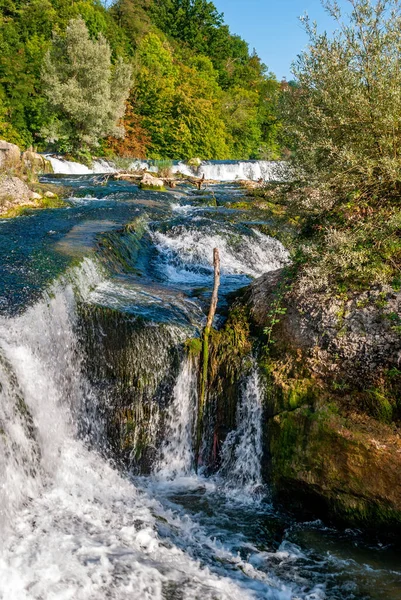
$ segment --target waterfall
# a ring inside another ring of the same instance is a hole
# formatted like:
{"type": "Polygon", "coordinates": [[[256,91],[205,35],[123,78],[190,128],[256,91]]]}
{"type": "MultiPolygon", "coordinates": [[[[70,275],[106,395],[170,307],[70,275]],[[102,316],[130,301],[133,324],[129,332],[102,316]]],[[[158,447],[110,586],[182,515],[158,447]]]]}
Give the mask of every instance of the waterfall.
{"type": "Polygon", "coordinates": [[[195,366],[192,359],[188,357],[183,362],[173,393],[173,400],[170,406],[166,424],[166,429],[159,459],[155,466],[154,471],[158,477],[166,479],[173,479],[180,476],[188,475],[192,471],[194,457],[193,452],[193,434],[197,403],[197,378],[195,366]]]}
{"type": "Polygon", "coordinates": [[[94,161],[91,167],[85,165],[74,161],[69,161],[62,158],[46,155],[46,157],[50,162],[53,168],[53,172],[56,174],[71,175],[87,175],[94,174],[113,173],[117,171],[117,169],[113,164],[101,159],[94,161]]]}
{"type": "Polygon", "coordinates": [[[29,309],[22,315],[13,319],[0,318],[0,461],[2,477],[6,476],[0,488],[0,527],[9,522],[24,500],[35,495],[55,468],[64,442],[68,436],[76,434],[76,422],[73,417],[82,407],[85,386],[80,374],[81,370],[74,329],[75,317],[75,301],[74,288],[80,289],[81,297],[102,278],[91,261],[87,260],[71,273],[71,277],[53,286],[45,296],[44,300],[29,309]]]}
{"type": "MultiPolygon", "coordinates": [[[[92,391],[83,374],[84,363],[77,336],[76,287],[81,287],[86,295],[103,278],[88,261],[58,283],[34,306],[18,317],[0,319],[0,456],[1,477],[0,496],[0,600],[39,600],[43,598],[70,598],[76,600],[97,600],[101,598],[151,600],[202,598],[206,600],[256,600],[256,587],[266,590],[266,598],[289,600],[289,593],[280,591],[281,583],[272,583],[263,575],[246,589],[243,582],[249,578],[239,569],[235,578],[228,572],[201,564],[192,554],[201,550],[200,543],[188,528],[189,521],[167,511],[158,501],[110,466],[79,434],[83,421],[94,418],[84,408],[91,404],[92,391]],[[176,545],[159,537],[157,519],[174,540],[176,531],[182,531],[183,544],[176,545]]],[[[189,416],[194,398],[194,373],[189,360],[183,366],[175,388],[173,407],[168,425],[171,443],[163,448],[161,462],[161,472],[171,464],[171,471],[186,472],[191,462],[189,416]]],[[[216,548],[236,569],[237,554],[216,548]]]]}
{"type": "Polygon", "coordinates": [[[239,180],[260,181],[281,180],[285,174],[285,163],[281,162],[267,161],[231,161],[227,162],[210,161],[201,164],[198,170],[198,176],[202,177],[204,175],[206,179],[224,182],[239,180]]]}
{"type": "Polygon", "coordinates": [[[255,365],[251,373],[246,379],[242,386],[237,412],[237,428],[228,434],[222,449],[222,464],[218,475],[224,478],[226,488],[245,492],[245,496],[252,495],[262,487],[261,463],[262,455],[262,418],[263,414],[262,399],[262,389],[258,370],[255,365]]]}
{"type": "Polygon", "coordinates": [[[217,228],[211,221],[206,221],[202,228],[198,222],[196,228],[191,225],[176,226],[166,233],[158,231],[152,232],[152,238],[161,256],[161,263],[160,267],[171,281],[178,282],[191,280],[200,281],[206,277],[209,282],[213,270],[210,258],[212,248],[218,247],[220,252],[222,275],[244,274],[253,277],[258,277],[267,272],[277,270],[289,263],[289,253],[279,241],[256,230],[251,230],[249,235],[233,235],[233,231],[219,224],[217,228]]]}
{"type": "MultiPolygon", "coordinates": [[[[208,180],[223,182],[228,182],[241,180],[250,181],[260,181],[281,180],[286,177],[287,171],[286,163],[277,161],[253,161],[203,161],[198,168],[191,167],[184,162],[175,162],[172,167],[172,172],[187,176],[204,177],[208,180]]],[[[55,174],[74,175],[85,175],[107,173],[112,173],[118,171],[118,167],[113,162],[100,159],[94,161],[91,167],[73,161],[69,161],[59,157],[49,155],[45,156],[51,163],[55,174]]],[[[159,172],[157,166],[147,161],[134,160],[129,168],[133,170],[146,170],[155,173],[159,172]]]]}

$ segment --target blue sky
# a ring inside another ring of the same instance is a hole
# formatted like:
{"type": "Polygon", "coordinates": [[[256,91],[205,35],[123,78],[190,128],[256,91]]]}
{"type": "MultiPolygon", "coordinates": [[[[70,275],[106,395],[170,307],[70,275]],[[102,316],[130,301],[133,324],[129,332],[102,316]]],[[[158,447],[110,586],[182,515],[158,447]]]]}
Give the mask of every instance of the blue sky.
{"type": "MultiPolygon", "coordinates": [[[[319,0],[213,0],[219,12],[224,12],[226,22],[234,34],[238,34],[248,42],[251,50],[255,47],[258,54],[273,73],[280,79],[284,76],[291,80],[290,66],[292,62],[305,46],[307,42],[307,38],[297,17],[307,12],[311,19],[317,21],[320,29],[330,31],[335,29],[333,22],[323,9],[319,0]]],[[[348,8],[350,4],[345,0],[340,0],[339,5],[348,8]]]]}

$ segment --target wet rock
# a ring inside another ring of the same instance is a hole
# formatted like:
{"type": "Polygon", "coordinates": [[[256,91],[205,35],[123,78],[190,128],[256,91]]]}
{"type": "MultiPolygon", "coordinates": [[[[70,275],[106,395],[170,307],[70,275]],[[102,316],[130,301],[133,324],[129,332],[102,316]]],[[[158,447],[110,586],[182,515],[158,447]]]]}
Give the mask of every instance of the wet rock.
{"type": "Polygon", "coordinates": [[[161,179],[154,177],[148,173],[145,173],[140,183],[141,188],[154,189],[163,189],[164,187],[164,181],[161,179]]]}

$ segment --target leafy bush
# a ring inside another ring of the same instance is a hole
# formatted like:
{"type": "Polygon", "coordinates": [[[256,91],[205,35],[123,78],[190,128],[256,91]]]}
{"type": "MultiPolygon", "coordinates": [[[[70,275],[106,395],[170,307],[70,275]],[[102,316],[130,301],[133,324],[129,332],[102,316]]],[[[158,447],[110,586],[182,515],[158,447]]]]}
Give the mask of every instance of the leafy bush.
{"type": "MultiPolygon", "coordinates": [[[[296,87],[288,86],[284,92],[282,109],[287,132],[294,142],[294,163],[301,178],[337,192],[337,198],[343,198],[351,192],[357,192],[360,200],[373,197],[396,196],[401,192],[401,19],[399,0],[349,0],[351,11],[349,18],[344,19],[336,0],[321,1],[327,11],[337,22],[338,29],[331,39],[326,33],[318,33],[316,24],[306,18],[302,19],[309,37],[309,48],[300,55],[293,68],[298,83],[296,87]]],[[[326,209],[324,193],[317,204],[326,209]]]]}
{"type": "Polygon", "coordinates": [[[162,160],[157,160],[153,161],[154,166],[157,167],[158,172],[159,176],[163,177],[167,177],[167,178],[172,176],[172,173],[173,161],[169,159],[160,159],[162,160]]]}

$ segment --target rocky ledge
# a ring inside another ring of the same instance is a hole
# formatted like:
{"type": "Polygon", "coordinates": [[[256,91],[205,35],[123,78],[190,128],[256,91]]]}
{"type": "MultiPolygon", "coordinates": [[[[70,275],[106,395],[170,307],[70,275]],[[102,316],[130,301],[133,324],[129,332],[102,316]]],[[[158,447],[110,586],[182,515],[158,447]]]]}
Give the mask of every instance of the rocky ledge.
{"type": "Polygon", "coordinates": [[[21,154],[19,147],[13,144],[0,140],[0,216],[13,216],[24,208],[36,208],[42,206],[41,201],[45,200],[44,205],[48,206],[50,201],[54,202],[58,200],[57,195],[50,190],[39,192],[31,190],[26,181],[37,181],[37,174],[48,173],[52,171],[51,164],[42,156],[32,151],[27,151],[21,154]]]}
{"type": "Polygon", "coordinates": [[[401,291],[386,287],[376,287],[364,292],[354,292],[331,297],[324,292],[301,292],[302,286],[287,281],[285,271],[276,271],[261,278],[248,288],[243,299],[256,335],[270,341],[260,360],[266,379],[265,475],[271,484],[274,495],[286,505],[311,515],[319,515],[348,525],[401,531],[401,291]]]}

